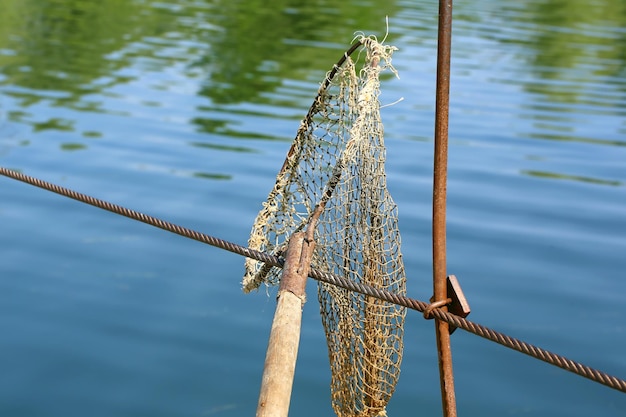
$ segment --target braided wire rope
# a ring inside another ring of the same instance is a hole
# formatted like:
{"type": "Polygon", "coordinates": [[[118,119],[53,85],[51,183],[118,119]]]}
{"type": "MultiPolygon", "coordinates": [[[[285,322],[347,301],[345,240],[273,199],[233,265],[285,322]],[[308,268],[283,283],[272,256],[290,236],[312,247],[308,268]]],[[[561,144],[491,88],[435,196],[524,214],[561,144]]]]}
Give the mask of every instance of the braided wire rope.
{"type": "MultiPolygon", "coordinates": [[[[282,267],[284,262],[281,258],[258,251],[215,237],[184,227],[102,200],[2,167],[0,167],[0,175],[20,181],[55,193],[147,224],[212,246],[264,262],[272,266],[282,267]]],[[[515,338],[437,308],[431,311],[431,316],[481,337],[568,371],[611,388],[626,393],[626,380],[614,376],[515,338]]],[[[409,297],[396,294],[361,283],[351,281],[342,277],[312,269],[309,275],[311,278],[418,311],[423,313],[430,304],[409,297]]]]}

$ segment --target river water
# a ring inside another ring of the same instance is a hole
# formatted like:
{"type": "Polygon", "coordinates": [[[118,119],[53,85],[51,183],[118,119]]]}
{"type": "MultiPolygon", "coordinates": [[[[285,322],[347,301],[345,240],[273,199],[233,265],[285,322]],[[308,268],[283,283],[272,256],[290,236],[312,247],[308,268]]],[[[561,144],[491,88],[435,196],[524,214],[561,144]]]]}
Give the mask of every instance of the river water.
{"type": "MultiPolygon", "coordinates": [[[[384,78],[382,104],[405,100],[381,110],[386,134],[388,187],[398,205],[409,296],[426,301],[432,293],[430,232],[437,7],[436,1],[299,1],[106,0],[3,0],[0,15],[0,165],[243,245],[253,221],[324,74],[350,44],[356,31],[385,36],[385,16],[390,17],[387,42],[398,47],[393,62],[401,78],[384,78]]],[[[448,201],[448,272],[457,275],[473,310],[470,319],[625,379],[626,375],[626,116],[626,6],[622,0],[479,0],[455,2],[453,31],[448,201]]],[[[247,295],[241,293],[242,258],[5,178],[0,180],[0,416],[241,416],[254,414],[275,300],[274,288],[247,295]]],[[[458,330],[452,338],[459,415],[626,416],[625,395],[458,330]]],[[[407,316],[402,376],[387,410],[390,416],[442,414],[433,324],[412,311],[407,316]]],[[[292,416],[331,415],[328,359],[313,282],[309,283],[291,408],[292,416]]]]}

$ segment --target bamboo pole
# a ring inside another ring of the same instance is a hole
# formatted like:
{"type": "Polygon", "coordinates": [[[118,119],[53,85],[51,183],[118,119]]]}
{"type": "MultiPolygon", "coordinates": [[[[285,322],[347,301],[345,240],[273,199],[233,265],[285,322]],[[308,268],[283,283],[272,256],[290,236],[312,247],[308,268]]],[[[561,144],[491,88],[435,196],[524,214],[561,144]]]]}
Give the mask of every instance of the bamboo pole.
{"type": "Polygon", "coordinates": [[[301,325],[302,311],[305,300],[305,288],[314,245],[313,239],[307,239],[304,232],[297,232],[290,238],[277,298],[277,305],[273,321],[269,340],[256,415],[258,417],[286,417],[288,414],[299,343],[301,325]]]}
{"type": "MultiPolygon", "coordinates": [[[[448,133],[449,99],[451,34],[452,18],[452,0],[439,0],[438,42],[436,100],[435,127],[434,175],[433,186],[433,277],[434,301],[447,300],[446,263],[446,199],[447,177],[448,133]]],[[[445,321],[435,320],[443,413],[443,417],[456,417],[456,407],[449,325],[445,321]]],[[[441,309],[447,310],[445,306],[441,309]]]]}

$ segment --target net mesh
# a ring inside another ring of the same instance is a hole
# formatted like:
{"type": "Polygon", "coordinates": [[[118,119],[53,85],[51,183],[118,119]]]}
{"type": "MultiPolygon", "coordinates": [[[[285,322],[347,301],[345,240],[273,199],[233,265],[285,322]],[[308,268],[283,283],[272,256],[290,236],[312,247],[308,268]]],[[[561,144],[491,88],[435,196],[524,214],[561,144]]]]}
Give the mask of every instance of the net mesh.
{"type": "MultiPolygon", "coordinates": [[[[255,221],[249,241],[249,247],[279,256],[285,251],[289,237],[306,226],[316,206],[324,207],[315,231],[316,247],[312,263],[313,268],[400,294],[405,294],[405,278],[397,219],[397,208],[386,187],[385,156],[379,97],[381,71],[395,71],[391,64],[391,56],[395,48],[378,42],[374,37],[360,36],[357,42],[328,73],[311,108],[302,122],[275,184],[255,221]],[[354,61],[350,55],[358,50],[358,58],[354,61]]],[[[402,340],[405,308],[324,283],[319,283],[318,292],[323,326],[326,334],[331,367],[331,395],[333,408],[338,416],[385,416],[385,408],[395,388],[399,375],[403,346],[402,340]]],[[[245,293],[257,288],[262,283],[275,286],[280,280],[280,270],[247,258],[243,283],[245,293]]]]}

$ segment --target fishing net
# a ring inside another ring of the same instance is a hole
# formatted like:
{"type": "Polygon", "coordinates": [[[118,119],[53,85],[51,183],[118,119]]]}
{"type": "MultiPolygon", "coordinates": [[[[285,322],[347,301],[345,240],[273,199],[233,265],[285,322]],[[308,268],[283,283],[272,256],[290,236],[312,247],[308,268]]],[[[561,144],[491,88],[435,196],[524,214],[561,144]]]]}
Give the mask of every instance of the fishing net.
{"type": "MultiPolygon", "coordinates": [[[[379,43],[374,37],[361,36],[326,76],[310,109],[302,122],[275,184],[255,221],[249,241],[250,248],[281,256],[286,249],[289,237],[306,227],[316,207],[323,208],[315,232],[316,247],[311,267],[399,294],[405,294],[405,279],[397,220],[397,208],[387,190],[384,166],[385,156],[379,97],[381,71],[396,72],[391,65],[391,55],[396,48],[379,43]],[[357,59],[351,57],[358,50],[357,59]]],[[[323,326],[326,334],[331,367],[331,388],[332,406],[338,416],[385,416],[385,408],[395,388],[399,375],[403,346],[402,340],[405,309],[390,303],[320,282],[318,292],[323,326]]],[[[257,288],[262,283],[275,286],[280,280],[280,269],[247,258],[243,286],[245,293],[257,288]]]]}

